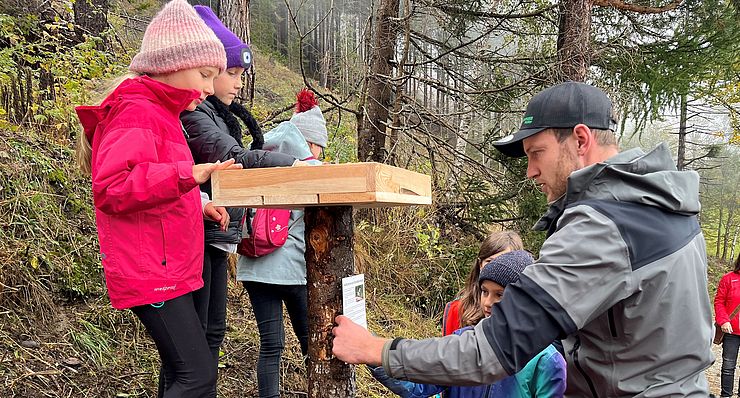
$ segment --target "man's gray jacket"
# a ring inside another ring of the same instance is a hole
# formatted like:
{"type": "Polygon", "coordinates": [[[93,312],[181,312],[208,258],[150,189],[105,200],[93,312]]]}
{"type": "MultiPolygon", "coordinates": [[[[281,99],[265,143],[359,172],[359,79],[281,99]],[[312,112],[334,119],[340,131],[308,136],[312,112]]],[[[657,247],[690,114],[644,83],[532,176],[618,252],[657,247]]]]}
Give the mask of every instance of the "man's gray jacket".
{"type": "Polygon", "coordinates": [[[709,393],[704,371],[713,361],[710,346],[712,332],[710,303],[707,290],[707,267],[705,242],[696,217],[700,209],[698,197],[699,178],[695,172],[680,172],[676,170],[667,147],[663,144],[647,154],[638,149],[629,150],[571,174],[566,194],[552,205],[536,227],[550,231],[537,262],[526,268],[518,282],[508,285],[502,301],[493,307],[493,314],[464,335],[424,340],[397,339],[385,345],[382,361],[386,372],[393,377],[420,382],[453,385],[488,384],[519,371],[535,355],[556,339],[563,339],[568,372],[566,397],[706,397],[709,393]]]}

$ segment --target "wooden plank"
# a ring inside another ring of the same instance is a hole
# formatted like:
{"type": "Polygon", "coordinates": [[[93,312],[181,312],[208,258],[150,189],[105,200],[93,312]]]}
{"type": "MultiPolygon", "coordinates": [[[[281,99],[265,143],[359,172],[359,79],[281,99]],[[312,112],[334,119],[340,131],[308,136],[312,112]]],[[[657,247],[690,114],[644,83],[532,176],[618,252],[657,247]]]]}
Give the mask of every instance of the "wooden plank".
{"type": "Polygon", "coordinates": [[[263,201],[264,205],[277,206],[287,203],[301,203],[307,205],[319,205],[320,203],[319,194],[302,194],[300,195],[272,195],[263,197],[263,201]]]}
{"type": "Polygon", "coordinates": [[[422,174],[387,165],[371,163],[335,164],[304,167],[289,167],[220,171],[213,174],[212,178],[213,198],[214,204],[228,206],[294,208],[321,205],[342,205],[360,207],[402,206],[411,205],[431,205],[431,177],[422,174]]]}

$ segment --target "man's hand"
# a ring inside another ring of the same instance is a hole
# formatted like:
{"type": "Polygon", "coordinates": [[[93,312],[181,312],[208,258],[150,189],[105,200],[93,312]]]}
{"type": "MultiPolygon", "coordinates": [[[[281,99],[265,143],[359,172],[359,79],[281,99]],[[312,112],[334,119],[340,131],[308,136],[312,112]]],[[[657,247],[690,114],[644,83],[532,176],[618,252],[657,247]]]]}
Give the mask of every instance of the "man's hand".
{"type": "Polygon", "coordinates": [[[730,322],[727,322],[721,325],[721,329],[724,333],[728,333],[729,334],[733,332],[733,330],[730,322]]]}
{"type": "Polygon", "coordinates": [[[204,207],[203,211],[204,217],[211,220],[219,223],[221,231],[226,231],[230,220],[230,217],[225,207],[217,207],[212,204],[212,202],[210,202],[204,207]]]}
{"type": "Polygon", "coordinates": [[[207,163],[197,164],[193,166],[193,176],[197,184],[201,184],[207,181],[210,177],[213,172],[217,170],[226,170],[241,169],[243,164],[235,164],[235,159],[230,159],[222,163],[223,162],[218,161],[213,163],[207,163]]]}
{"type": "Polygon", "coordinates": [[[368,330],[358,325],[345,316],[339,315],[336,319],[337,326],[333,328],[332,332],[334,336],[332,352],[339,359],[345,362],[353,364],[367,364],[375,366],[380,366],[382,361],[382,350],[387,339],[380,338],[372,335],[368,330]]]}

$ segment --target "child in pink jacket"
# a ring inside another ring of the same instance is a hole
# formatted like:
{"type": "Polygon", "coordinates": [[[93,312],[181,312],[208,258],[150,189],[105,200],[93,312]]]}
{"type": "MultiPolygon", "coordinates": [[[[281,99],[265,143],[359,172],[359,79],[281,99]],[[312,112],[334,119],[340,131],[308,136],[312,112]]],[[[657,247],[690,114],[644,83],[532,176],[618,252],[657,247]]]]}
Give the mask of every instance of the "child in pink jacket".
{"type": "Polygon", "coordinates": [[[101,257],[111,303],[117,309],[131,309],[145,326],[155,342],[162,361],[159,397],[215,397],[216,370],[209,366],[211,354],[192,300],[192,292],[203,285],[201,274],[203,258],[203,216],[207,214],[226,225],[229,217],[223,208],[203,207],[198,188],[215,169],[238,168],[233,162],[194,164],[179,117],[182,111],[191,111],[213,92],[213,80],[226,66],[224,46],[185,0],[173,0],[165,5],[147,27],[139,53],[132,60],[129,69],[139,76],[124,81],[98,106],[81,106],[76,109],[84,131],[80,153],[83,167],[91,172],[101,257]]]}

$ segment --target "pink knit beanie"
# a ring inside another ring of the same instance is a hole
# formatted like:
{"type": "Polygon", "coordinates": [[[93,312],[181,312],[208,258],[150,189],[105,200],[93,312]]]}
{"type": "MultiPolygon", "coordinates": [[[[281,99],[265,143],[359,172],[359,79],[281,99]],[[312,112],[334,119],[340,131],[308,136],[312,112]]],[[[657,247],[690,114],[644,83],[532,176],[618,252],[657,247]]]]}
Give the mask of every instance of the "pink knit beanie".
{"type": "Polygon", "coordinates": [[[223,44],[197,14],[193,7],[184,0],[172,0],[166,4],[150,22],[144,34],[140,50],[133,59],[129,67],[131,71],[138,73],[165,74],[182,70],[207,66],[217,67],[222,72],[226,67],[226,56],[223,44]]]}

